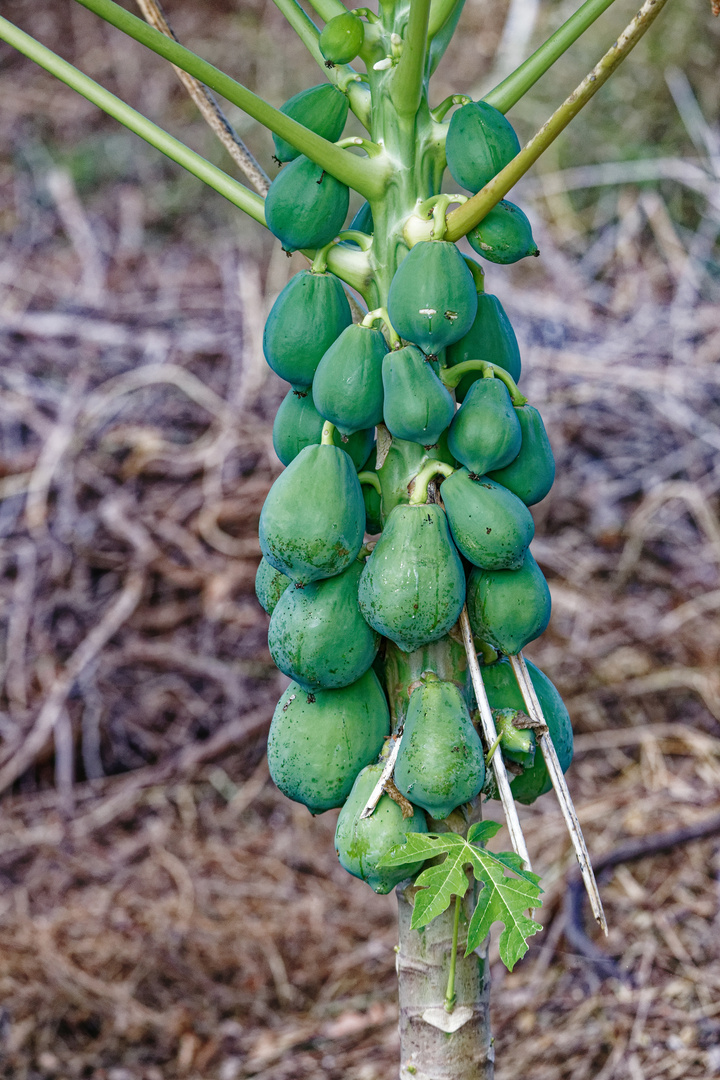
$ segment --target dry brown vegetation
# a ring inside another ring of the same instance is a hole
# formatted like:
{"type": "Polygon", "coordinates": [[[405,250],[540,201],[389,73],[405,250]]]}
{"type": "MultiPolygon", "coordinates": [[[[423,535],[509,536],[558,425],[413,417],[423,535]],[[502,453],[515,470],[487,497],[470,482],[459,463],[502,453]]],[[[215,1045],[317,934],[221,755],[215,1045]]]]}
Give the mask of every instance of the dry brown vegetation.
{"type": "MultiPolygon", "coordinates": [[[[377,1080],[393,1075],[398,1051],[394,989],[394,903],[342,872],[332,850],[333,812],[316,819],[278,795],[267,776],[263,739],[281,684],[265,648],[266,619],[253,597],[258,509],[278,467],[270,442],[270,418],[284,390],[261,360],[263,314],[299,260],[287,260],[212,194],[199,207],[200,190],[29,65],[2,52],[0,211],[5,233],[0,259],[0,577],[2,656],[0,875],[0,1056],[2,1075],[15,1078],[377,1080]]],[[[598,858],[625,843],[714,818],[720,808],[720,522],[718,511],[720,424],[720,310],[714,253],[720,186],[697,154],[684,159],[685,180],[643,190],[625,183],[588,213],[567,194],[568,176],[530,183],[542,261],[488,277],[514,320],[523,349],[524,391],[543,411],[558,460],[558,482],[538,511],[535,553],[552,586],[554,613],[550,631],[528,652],[559,686],[574,719],[578,749],[569,780],[591,851],[598,858]],[[679,225],[669,205],[683,205],[688,216],[679,225]],[[699,196],[699,169],[711,201],[699,196]],[[693,246],[687,230],[703,220],[693,246]]],[[[620,976],[607,979],[567,936],[563,899],[573,859],[557,806],[549,795],[521,815],[544,888],[543,932],[511,976],[492,957],[498,1079],[651,1080],[720,1075],[719,841],[712,837],[617,867],[603,888],[611,938],[594,942],[617,961],[620,976]]],[[[176,124],[192,118],[170,75],[158,63],[140,95],[140,57],[71,5],[12,3],[7,11],[115,89],[176,124]]],[[[219,63],[252,82],[267,53],[274,13],[245,3],[234,22],[220,4],[202,29],[186,4],[177,25],[219,63]]],[[[274,101],[292,93],[290,66],[269,73],[274,101]]],[[[193,123],[195,146],[210,137],[193,123]]]]}

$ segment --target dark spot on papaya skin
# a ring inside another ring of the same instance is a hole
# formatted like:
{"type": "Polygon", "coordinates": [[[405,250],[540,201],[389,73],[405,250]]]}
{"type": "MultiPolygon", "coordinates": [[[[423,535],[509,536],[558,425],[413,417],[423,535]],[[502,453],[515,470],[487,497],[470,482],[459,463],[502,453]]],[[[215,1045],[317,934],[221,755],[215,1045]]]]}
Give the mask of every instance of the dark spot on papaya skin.
{"type": "Polygon", "coordinates": [[[308,693],[307,698],[307,704],[311,704],[316,702],[316,697],[313,693],[308,693]]]}
{"type": "Polygon", "coordinates": [[[491,527],[486,527],[486,534],[488,535],[491,533],[492,529],[491,527]]]}
{"type": "Polygon", "coordinates": [[[436,447],[440,444],[437,443],[433,444],[425,445],[424,448],[427,451],[429,451],[436,448],[436,447]]]}
{"type": "Polygon", "coordinates": [[[297,582],[293,585],[295,589],[304,589],[305,585],[305,584],[301,582],[297,582]]]}

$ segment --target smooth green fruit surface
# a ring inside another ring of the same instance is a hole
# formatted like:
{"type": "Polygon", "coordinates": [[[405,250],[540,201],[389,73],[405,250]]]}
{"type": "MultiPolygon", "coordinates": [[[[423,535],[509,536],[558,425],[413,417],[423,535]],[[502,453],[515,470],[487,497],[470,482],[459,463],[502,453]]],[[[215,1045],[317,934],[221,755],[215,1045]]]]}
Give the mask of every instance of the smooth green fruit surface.
{"type": "Polygon", "coordinates": [[[264,557],[260,561],[256,574],[255,583],[256,596],[261,606],[267,614],[271,615],[281,596],[291,583],[287,576],[270,565],[264,557]]]}
{"type": "Polygon", "coordinates": [[[314,273],[309,270],[302,270],[292,278],[275,300],[266,322],[263,337],[263,351],[268,364],[279,377],[291,383],[294,389],[305,389],[311,385],[317,367],[324,353],[343,330],[352,323],[352,315],[347,297],[340,279],[329,273],[314,273]]]}
{"type": "Polygon", "coordinates": [[[482,570],[476,567],[469,574],[467,586],[467,602],[469,618],[474,634],[504,654],[515,654],[543,633],[549,622],[551,611],[550,591],[544,576],[529,549],[520,567],[515,570],[482,570]]]}
{"type": "Polygon", "coordinates": [[[538,503],[549,493],[555,478],[555,461],[543,421],[539,411],[532,406],[526,405],[516,409],[522,432],[522,444],[518,456],[507,466],[490,474],[492,479],[503,485],[529,506],[538,503]]]}
{"type": "Polygon", "coordinates": [[[390,730],[388,707],[384,693],[374,672],[370,670],[355,683],[342,689],[308,692],[293,681],[281,697],[275,710],[268,738],[268,764],[271,777],[282,793],[295,801],[302,802],[314,815],[342,805],[348,797],[358,772],[376,759],[390,730]]]}
{"type": "Polygon", "coordinates": [[[369,202],[365,201],[361,206],[352,220],[349,228],[353,230],[360,231],[372,237],[374,230],[374,223],[372,211],[369,202]]]}
{"type": "MultiPolygon", "coordinates": [[[[340,138],[346,122],[348,113],[348,97],[330,83],[326,83],[311,87],[296,94],[281,106],[280,111],[331,142],[335,142],[340,138]]],[[[284,163],[294,160],[301,152],[290,143],[273,133],[276,160],[284,163]]]]}
{"type": "Polygon", "coordinates": [[[425,683],[413,691],[408,708],[402,740],[394,771],[394,779],[397,787],[411,802],[422,807],[435,819],[444,819],[458,806],[473,799],[481,790],[485,777],[484,753],[480,739],[473,725],[463,695],[453,683],[443,682],[429,675],[425,683]]]}
{"type": "Polygon", "coordinates": [[[463,467],[442,482],[441,492],[453,538],[460,552],[474,565],[487,569],[517,569],[521,564],[534,533],[534,522],[526,506],[514,494],[486,476],[474,477],[463,467]]]}
{"type": "Polygon", "coordinates": [[[306,157],[301,155],[283,167],[269,188],[265,201],[265,215],[268,228],[282,243],[283,248],[288,251],[304,248],[315,248],[324,246],[334,239],[342,229],[349,208],[349,188],[306,157]]]}
{"type": "MultiPolygon", "coordinates": [[[[573,736],[569,715],[558,692],[550,680],[532,662],[527,661],[530,677],[537,694],[563,773],[569,767],[573,754],[573,736]]],[[[492,709],[511,709],[524,712],[525,706],[509,661],[503,658],[496,663],[482,668],[483,679],[492,709]]],[[[511,789],[516,800],[528,804],[551,789],[551,783],[542,754],[538,748],[535,754],[534,766],[511,781],[511,789]]]]}
{"type": "MultiPolygon", "coordinates": [[[[478,296],[478,309],[473,325],[464,337],[447,348],[446,359],[450,367],[469,360],[481,360],[496,364],[508,372],[516,383],[521,376],[521,357],[515,333],[499,299],[491,294],[481,292],[478,296]]],[[[459,403],[463,401],[472,383],[481,377],[480,372],[466,374],[456,388],[456,397],[459,403]]]]}
{"type": "MultiPolygon", "coordinates": [[[[315,408],[309,388],[304,391],[289,391],[277,411],[273,425],[273,446],[280,461],[287,466],[305,446],[317,444],[320,442],[324,420],[315,408]]],[[[348,453],[357,469],[360,469],[367,458],[374,441],[374,431],[370,429],[356,432],[345,440],[338,429],[332,434],[335,445],[343,449],[348,453]]]]}
{"type": "Polygon", "coordinates": [[[273,660],[279,669],[307,689],[327,689],[347,686],[356,681],[371,667],[380,643],[380,638],[363,619],[358,606],[358,582],[364,566],[357,559],[340,574],[299,588],[293,587],[285,591],[273,612],[268,633],[268,646],[273,660]]]}
{"type": "Polygon", "coordinates": [[[471,327],[477,311],[477,292],[472,274],[456,246],[444,241],[423,241],[416,244],[400,264],[391,282],[387,303],[389,318],[394,328],[402,338],[418,346],[427,354],[434,355],[449,344],[462,338],[471,327]]]}
{"type": "Polygon", "coordinates": [[[361,771],[354,784],[351,792],[339,815],[335,835],[336,852],[343,868],[351,874],[365,881],[376,893],[387,894],[400,882],[415,875],[423,865],[422,861],[399,867],[378,867],[379,860],[395,847],[403,845],[408,833],[427,833],[427,823],[422,810],[416,809],[411,818],[403,818],[402,809],[387,794],[383,793],[372,815],[361,821],[360,816],[382,772],[383,764],[371,764],[361,771]]]}
{"type": "Polygon", "coordinates": [[[539,256],[539,251],[532,235],[531,226],[524,212],[516,205],[506,200],[500,200],[477,226],[466,235],[472,248],[484,258],[492,262],[502,264],[510,264],[528,256],[539,256]]]}
{"type": "Polygon", "coordinates": [[[521,148],[516,133],[504,115],[492,106],[481,100],[464,106],[456,111],[451,118],[446,140],[446,152],[448,168],[454,180],[463,187],[475,193],[483,187],[517,155],[521,148]]]}
{"type": "Polygon", "coordinates": [[[473,473],[481,475],[492,469],[499,469],[513,461],[520,451],[522,440],[521,427],[507,389],[501,380],[494,378],[480,378],[471,387],[461,407],[455,415],[448,434],[448,447],[456,459],[473,473]]]}
{"type": "Polygon", "coordinates": [[[465,595],[465,579],[461,561],[451,539],[444,511],[435,504],[416,506],[398,504],[391,513],[361,576],[358,594],[360,609],[369,625],[394,642],[406,653],[444,636],[460,617],[465,595]]]}
{"type": "Polygon", "coordinates": [[[365,522],[365,508],[356,470],[348,454],[336,446],[318,445],[304,448],[271,486],[260,515],[259,530],[260,548],[268,562],[296,582],[304,584],[338,574],[354,561],[362,546],[365,522]]]}
{"type": "Polygon", "coordinates": [[[350,63],[358,54],[363,45],[364,35],[364,25],[358,16],[351,12],[347,12],[331,18],[320,33],[319,42],[320,50],[324,58],[332,64],[343,64],[350,63]]]}
{"type": "Polygon", "coordinates": [[[382,366],[382,378],[384,394],[384,423],[395,438],[428,446],[435,445],[453,418],[455,406],[452,396],[443,384],[419,348],[411,345],[386,354],[382,366]]]}
{"type": "Polygon", "coordinates": [[[356,324],[347,327],[324,354],[318,366],[313,383],[313,401],[319,414],[334,424],[344,434],[374,427],[383,420],[383,389],[382,372],[383,358],[389,349],[383,334],[378,330],[356,324]]]}

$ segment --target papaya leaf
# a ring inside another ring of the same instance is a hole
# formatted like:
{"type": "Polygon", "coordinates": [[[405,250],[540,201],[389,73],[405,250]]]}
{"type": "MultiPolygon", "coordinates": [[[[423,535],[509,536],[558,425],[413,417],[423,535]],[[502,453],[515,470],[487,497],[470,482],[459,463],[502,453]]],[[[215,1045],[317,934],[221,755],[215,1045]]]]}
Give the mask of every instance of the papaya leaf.
{"type": "Polygon", "coordinates": [[[474,863],[473,868],[475,875],[483,884],[474,913],[469,924],[466,956],[479,946],[488,933],[493,922],[500,921],[505,925],[499,940],[500,959],[511,972],[514,965],[528,950],[528,938],[542,928],[540,924],[524,915],[524,911],[539,904],[539,886],[524,879],[509,878],[503,871],[503,863],[486,852],[481,852],[483,867],[479,875],[474,863]]]}

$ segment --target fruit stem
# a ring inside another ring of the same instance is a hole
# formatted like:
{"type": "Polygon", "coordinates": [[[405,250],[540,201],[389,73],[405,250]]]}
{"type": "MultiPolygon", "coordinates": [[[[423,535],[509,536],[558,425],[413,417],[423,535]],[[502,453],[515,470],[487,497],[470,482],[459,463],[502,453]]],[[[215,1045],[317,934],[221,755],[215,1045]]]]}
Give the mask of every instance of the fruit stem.
{"type": "Polygon", "coordinates": [[[447,478],[456,471],[453,467],[441,461],[431,460],[424,465],[412,481],[414,485],[409,504],[413,506],[424,505],[427,501],[429,483],[438,473],[447,478]]]}
{"type": "Polygon", "coordinates": [[[516,383],[505,369],[496,364],[480,360],[467,360],[451,368],[442,369],[440,376],[441,380],[447,389],[455,389],[466,373],[480,371],[482,378],[497,378],[504,383],[509,392],[513,406],[520,407],[527,404],[527,399],[519,390],[516,383]]]}
{"type": "Polygon", "coordinates": [[[502,731],[494,741],[485,756],[485,763],[486,767],[489,767],[496,751],[501,743],[502,737],[502,731]]]}
{"type": "Polygon", "coordinates": [[[362,471],[358,473],[358,479],[361,484],[365,484],[373,487],[379,495],[382,495],[382,490],[379,478],[374,471],[369,470],[367,471],[362,471]]]}
{"type": "Polygon", "coordinates": [[[311,272],[315,274],[323,274],[327,272],[327,260],[329,252],[337,241],[334,239],[326,245],[318,249],[313,259],[311,266],[311,272]]]}
{"type": "Polygon", "coordinates": [[[330,421],[325,421],[323,425],[321,436],[321,445],[326,446],[335,446],[333,438],[335,427],[330,421]]]}
{"type": "Polygon", "coordinates": [[[457,998],[455,991],[455,981],[459,928],[461,905],[461,897],[456,894],[451,949],[450,963],[447,988],[444,1006],[446,1011],[452,1014],[457,998]]]}
{"type": "Polygon", "coordinates": [[[342,149],[354,147],[360,147],[367,153],[368,157],[374,157],[382,153],[382,148],[376,143],[371,140],[365,139],[359,136],[349,136],[336,141],[334,145],[342,149]]]}
{"type": "Polygon", "coordinates": [[[387,308],[383,307],[379,307],[368,312],[362,320],[361,325],[365,327],[372,327],[372,323],[381,319],[387,330],[388,339],[392,348],[397,348],[401,342],[401,338],[394,329],[389,319],[387,308]]]}
{"type": "Polygon", "coordinates": [[[438,106],[430,111],[430,115],[435,122],[441,123],[448,112],[454,105],[464,105],[472,103],[472,99],[466,95],[460,94],[453,94],[444,99],[438,106]]]}

